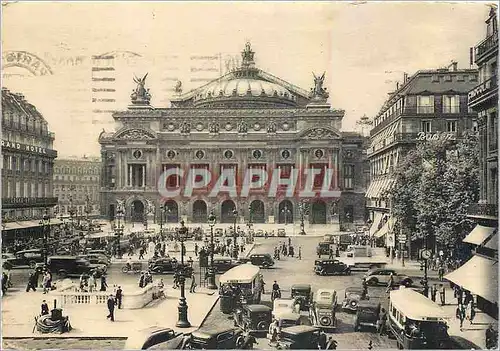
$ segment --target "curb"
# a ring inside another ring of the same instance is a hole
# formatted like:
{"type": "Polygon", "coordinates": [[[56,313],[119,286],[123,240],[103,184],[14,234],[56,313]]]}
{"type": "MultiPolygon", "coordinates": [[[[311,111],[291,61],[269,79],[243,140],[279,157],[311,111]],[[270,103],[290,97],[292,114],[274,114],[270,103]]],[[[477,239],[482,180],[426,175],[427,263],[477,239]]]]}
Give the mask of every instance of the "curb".
{"type": "Polygon", "coordinates": [[[199,328],[202,328],[208,317],[212,312],[215,307],[219,301],[220,300],[220,296],[218,296],[215,300],[213,304],[201,322],[199,326],[199,328]]]}

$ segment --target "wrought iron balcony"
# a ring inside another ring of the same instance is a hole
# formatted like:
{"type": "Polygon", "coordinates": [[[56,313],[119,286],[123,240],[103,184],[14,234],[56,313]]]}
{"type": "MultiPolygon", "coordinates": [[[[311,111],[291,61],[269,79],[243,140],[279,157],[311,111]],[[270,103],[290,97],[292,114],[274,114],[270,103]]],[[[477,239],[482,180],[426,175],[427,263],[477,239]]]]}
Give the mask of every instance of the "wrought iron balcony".
{"type": "MultiPolygon", "coordinates": [[[[498,76],[494,75],[477,86],[471,90],[468,94],[468,103],[470,107],[477,104],[481,101],[485,100],[492,97],[498,93],[498,84],[497,77],[498,76]]],[[[494,102],[496,103],[497,98],[494,102]]]]}
{"type": "Polygon", "coordinates": [[[468,216],[471,217],[480,218],[493,219],[497,219],[498,217],[498,205],[496,204],[483,204],[477,203],[469,206],[468,211],[468,216]]]}
{"type": "Polygon", "coordinates": [[[475,59],[476,63],[482,59],[488,54],[498,49],[498,33],[494,33],[478,44],[475,48],[475,59]]]}
{"type": "Polygon", "coordinates": [[[30,207],[49,207],[57,205],[58,199],[57,197],[38,197],[34,198],[26,197],[15,197],[13,198],[2,198],[2,207],[5,209],[13,208],[30,207]]]}

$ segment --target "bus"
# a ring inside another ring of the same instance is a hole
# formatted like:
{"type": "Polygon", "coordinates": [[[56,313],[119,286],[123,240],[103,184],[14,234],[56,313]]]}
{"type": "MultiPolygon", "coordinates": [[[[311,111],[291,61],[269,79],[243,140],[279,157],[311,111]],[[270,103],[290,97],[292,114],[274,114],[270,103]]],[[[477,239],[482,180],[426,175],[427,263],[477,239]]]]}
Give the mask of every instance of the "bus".
{"type": "Polygon", "coordinates": [[[399,349],[444,349],[449,342],[448,327],[446,321],[447,317],[443,309],[437,304],[415,290],[408,288],[402,288],[391,292],[388,310],[387,328],[394,335],[399,349]]]}
{"type": "Polygon", "coordinates": [[[255,266],[250,263],[246,263],[235,267],[229,270],[219,277],[220,287],[219,293],[221,302],[220,304],[222,313],[230,313],[241,304],[258,304],[261,302],[261,298],[263,282],[263,278],[259,267],[255,266]]]}

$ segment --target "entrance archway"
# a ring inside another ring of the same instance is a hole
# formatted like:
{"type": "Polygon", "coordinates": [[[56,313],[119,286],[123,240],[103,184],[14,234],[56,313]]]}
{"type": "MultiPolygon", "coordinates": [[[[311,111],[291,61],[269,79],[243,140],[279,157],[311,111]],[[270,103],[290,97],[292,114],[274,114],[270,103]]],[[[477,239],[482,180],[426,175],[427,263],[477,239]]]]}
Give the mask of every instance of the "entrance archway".
{"type": "Polygon", "coordinates": [[[233,212],[236,208],[235,203],[231,200],[225,200],[221,205],[221,223],[234,223],[235,216],[234,216],[233,212]]]}
{"type": "Polygon", "coordinates": [[[279,213],[278,218],[279,218],[278,223],[283,224],[288,224],[293,223],[294,218],[293,213],[293,204],[288,200],[283,200],[279,205],[279,210],[278,208],[279,213]]]}
{"type": "Polygon", "coordinates": [[[193,213],[192,217],[194,223],[206,223],[207,221],[207,206],[205,201],[201,200],[196,200],[193,204],[193,213]]]}
{"type": "Polygon", "coordinates": [[[115,217],[115,204],[111,204],[110,203],[108,212],[109,220],[112,221],[113,221],[115,217]]]}
{"type": "Polygon", "coordinates": [[[319,200],[312,204],[311,213],[311,224],[326,224],[327,222],[327,213],[325,201],[319,200]]]}
{"type": "Polygon", "coordinates": [[[252,213],[251,214],[251,219],[252,223],[265,223],[265,212],[264,203],[260,200],[255,200],[251,202],[250,207],[252,213]]]}
{"type": "Polygon", "coordinates": [[[144,206],[143,202],[139,200],[136,200],[132,202],[131,209],[131,213],[132,221],[135,222],[141,222],[141,224],[144,220],[144,206]]]}
{"type": "Polygon", "coordinates": [[[166,223],[178,223],[179,221],[178,204],[173,200],[169,200],[165,202],[166,214],[166,223]]]}

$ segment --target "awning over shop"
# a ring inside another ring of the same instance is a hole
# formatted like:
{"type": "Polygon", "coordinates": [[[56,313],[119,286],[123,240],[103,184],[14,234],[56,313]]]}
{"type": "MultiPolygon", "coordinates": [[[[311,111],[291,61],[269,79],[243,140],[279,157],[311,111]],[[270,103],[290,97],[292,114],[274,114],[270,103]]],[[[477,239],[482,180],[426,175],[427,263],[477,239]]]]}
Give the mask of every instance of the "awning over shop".
{"type": "Polygon", "coordinates": [[[389,230],[389,220],[387,220],[387,222],[383,225],[381,229],[376,232],[374,236],[376,237],[374,238],[380,238],[387,234],[389,230]]]}
{"type": "Polygon", "coordinates": [[[41,226],[39,222],[40,221],[21,221],[17,222],[9,222],[4,224],[5,226],[1,229],[4,231],[17,230],[29,228],[39,227],[41,226]]]}
{"type": "Polygon", "coordinates": [[[491,239],[487,241],[484,247],[495,250],[498,250],[498,233],[495,233],[491,239]]]}
{"type": "Polygon", "coordinates": [[[481,256],[475,255],[462,266],[445,276],[446,279],[470,291],[474,294],[480,296],[489,301],[494,303],[498,303],[498,261],[481,256]]]}
{"type": "Polygon", "coordinates": [[[368,198],[372,197],[370,196],[373,191],[373,189],[375,185],[375,181],[371,181],[369,186],[365,194],[366,199],[367,198],[368,198]]]}
{"type": "Polygon", "coordinates": [[[382,218],[382,213],[380,212],[376,212],[374,218],[374,219],[369,231],[370,236],[373,236],[374,234],[378,229],[379,224],[382,218]]]}
{"type": "Polygon", "coordinates": [[[497,228],[483,226],[478,224],[465,238],[463,242],[472,244],[476,245],[480,245],[484,243],[486,239],[490,237],[496,229],[497,228]]]}

